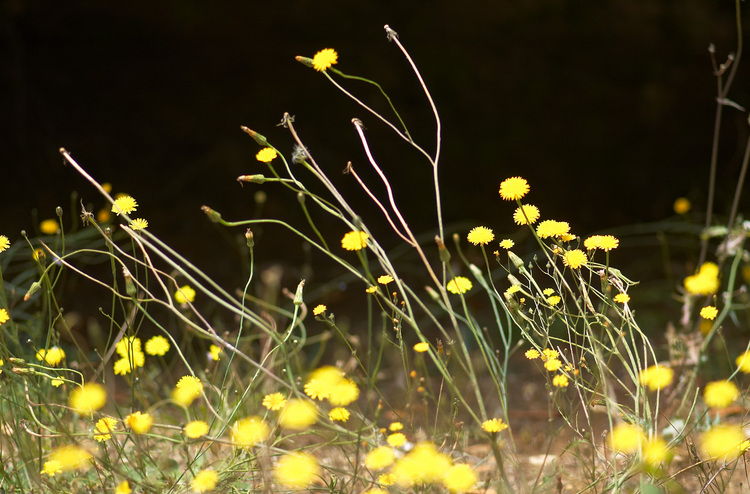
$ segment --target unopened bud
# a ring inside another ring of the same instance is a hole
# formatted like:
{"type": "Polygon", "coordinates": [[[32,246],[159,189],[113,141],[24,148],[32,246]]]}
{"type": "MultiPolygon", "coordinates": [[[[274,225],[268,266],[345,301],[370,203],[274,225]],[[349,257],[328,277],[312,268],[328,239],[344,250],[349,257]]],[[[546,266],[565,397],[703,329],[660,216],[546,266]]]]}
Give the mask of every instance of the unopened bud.
{"type": "Polygon", "coordinates": [[[261,146],[268,146],[268,142],[265,136],[262,135],[245,126],[241,126],[241,130],[249,135],[261,146]]]}
{"type": "Polygon", "coordinates": [[[246,231],[245,236],[248,248],[252,250],[254,246],[254,235],[251,229],[249,227],[246,231]]]}
{"type": "Polygon", "coordinates": [[[55,211],[56,211],[56,216],[57,214],[58,218],[62,218],[63,214],[63,210],[62,207],[58,206],[55,211]]]}
{"type": "Polygon", "coordinates": [[[296,56],[295,59],[297,61],[309,68],[313,68],[313,61],[311,58],[300,56],[296,56]]]}
{"type": "Polygon", "coordinates": [[[245,182],[252,183],[263,184],[266,180],[265,176],[261,174],[256,174],[252,175],[242,175],[237,178],[237,182],[245,182]]]}
{"type": "Polygon", "coordinates": [[[293,301],[294,305],[298,306],[302,305],[303,301],[303,288],[305,284],[305,280],[303,279],[299,283],[295,293],[294,299],[293,301]]]}
{"type": "Polygon", "coordinates": [[[18,375],[32,375],[36,374],[36,373],[35,369],[30,368],[26,368],[12,367],[10,371],[18,375]]]}
{"type": "Polygon", "coordinates": [[[34,282],[24,296],[24,301],[28,301],[32,295],[33,295],[41,288],[41,284],[38,282],[34,282]]]}
{"type": "Polygon", "coordinates": [[[524,263],[522,259],[517,255],[511,251],[509,249],[508,254],[509,258],[514,265],[517,269],[521,269],[524,265],[524,263]]]}
{"type": "Polygon", "coordinates": [[[516,286],[521,286],[522,284],[516,277],[511,274],[510,273],[507,277],[507,278],[511,284],[511,285],[516,286]]]}
{"type": "Polygon", "coordinates": [[[123,266],[123,274],[126,286],[126,292],[128,296],[133,297],[136,295],[137,291],[136,287],[132,279],[131,273],[127,268],[123,266]]]}
{"type": "Polygon", "coordinates": [[[201,209],[209,218],[212,222],[217,223],[221,221],[221,214],[209,207],[204,205],[201,209]]]}
{"type": "Polygon", "coordinates": [[[450,260],[451,256],[444,243],[440,237],[436,235],[435,240],[437,245],[440,261],[447,264],[450,260]]]}
{"type": "Polygon", "coordinates": [[[28,363],[23,359],[15,357],[9,357],[8,359],[9,363],[13,364],[14,366],[23,367],[27,367],[28,363]]]}
{"type": "Polygon", "coordinates": [[[302,192],[298,192],[297,195],[297,200],[300,204],[304,204],[305,202],[305,194],[302,192]]]}

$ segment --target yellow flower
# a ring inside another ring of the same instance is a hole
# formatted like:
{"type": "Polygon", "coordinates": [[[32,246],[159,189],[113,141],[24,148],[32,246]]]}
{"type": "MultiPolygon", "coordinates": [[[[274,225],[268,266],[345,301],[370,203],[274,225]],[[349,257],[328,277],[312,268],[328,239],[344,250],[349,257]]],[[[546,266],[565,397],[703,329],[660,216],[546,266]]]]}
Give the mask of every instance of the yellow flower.
{"type": "Polygon", "coordinates": [[[673,205],[673,209],[675,213],[681,215],[687,213],[691,208],[691,203],[687,198],[683,197],[679,197],[674,201],[673,205]]]}
{"type": "Polygon", "coordinates": [[[532,205],[523,205],[516,209],[513,215],[513,219],[516,224],[521,225],[528,225],[533,224],[539,219],[540,215],[540,211],[536,206],[532,205]]]}
{"type": "Polygon", "coordinates": [[[41,222],[39,227],[41,232],[46,235],[53,235],[59,231],[59,226],[58,222],[54,219],[46,219],[41,222]]]}
{"type": "Polygon", "coordinates": [[[600,249],[607,252],[619,246],[619,240],[611,235],[595,235],[588,238],[584,241],[584,245],[587,250],[600,249]]]}
{"type": "Polygon", "coordinates": [[[629,302],[630,298],[628,294],[624,293],[618,293],[618,294],[614,296],[613,300],[617,303],[620,303],[625,304],[629,302]]]}
{"type": "Polygon", "coordinates": [[[5,235],[0,235],[0,252],[4,252],[6,250],[10,247],[10,243],[8,237],[5,235]]]}
{"type": "Polygon", "coordinates": [[[185,304],[188,302],[192,303],[195,299],[196,293],[194,289],[188,285],[180,287],[174,294],[175,301],[180,304],[185,304]]]}
{"type": "Polygon", "coordinates": [[[323,71],[329,68],[333,65],[337,64],[338,55],[336,51],[330,48],[327,48],[320,51],[315,54],[312,60],[313,67],[318,71],[323,71]]]}
{"type": "Polygon", "coordinates": [[[190,406],[197,397],[197,396],[188,390],[182,389],[175,387],[171,394],[171,399],[177,404],[185,407],[190,406]]]}
{"type": "Polygon", "coordinates": [[[209,428],[208,424],[204,421],[200,420],[195,420],[190,422],[185,425],[183,430],[185,434],[188,438],[195,439],[205,435],[209,432],[209,428]]]}
{"type": "Polygon", "coordinates": [[[99,433],[94,435],[94,439],[99,442],[103,442],[111,439],[111,433],[117,425],[117,420],[113,418],[107,417],[103,417],[96,422],[95,427],[98,432],[99,433]]]}
{"type": "Polygon", "coordinates": [[[474,245],[486,245],[490,242],[495,238],[492,230],[483,226],[479,226],[472,229],[467,236],[467,240],[474,245]]]}
{"type": "Polygon", "coordinates": [[[262,405],[268,409],[272,411],[277,411],[283,408],[287,401],[282,393],[276,392],[265,396],[262,401],[262,405]]]}
{"type": "Polygon", "coordinates": [[[747,351],[740,355],[736,358],[735,362],[739,370],[745,374],[750,373],[750,351],[747,351]]]}
{"type": "Polygon", "coordinates": [[[389,425],[388,429],[392,432],[396,432],[402,430],[403,430],[403,424],[397,421],[390,424],[389,425]]]}
{"type": "Polygon", "coordinates": [[[446,288],[448,291],[454,294],[461,294],[465,293],[471,289],[473,285],[471,281],[467,278],[462,276],[455,277],[447,283],[446,288]]]}
{"type": "Polygon", "coordinates": [[[219,361],[222,350],[219,346],[212,344],[209,348],[209,356],[212,361],[219,361]]]}
{"type": "Polygon", "coordinates": [[[308,378],[307,382],[304,387],[305,393],[313,399],[323,400],[329,397],[333,387],[341,381],[344,377],[343,371],[333,366],[323,366],[313,371],[308,378]]]}
{"type": "Polygon", "coordinates": [[[346,409],[342,407],[336,407],[331,410],[328,415],[330,420],[335,421],[346,422],[350,416],[350,412],[346,409]]]}
{"type": "Polygon", "coordinates": [[[191,482],[191,488],[195,491],[199,493],[209,492],[216,487],[219,477],[216,471],[209,469],[199,471],[191,482]]]}
{"type": "Polygon", "coordinates": [[[131,494],[132,490],[129,485],[128,481],[123,481],[117,486],[115,490],[115,494],[131,494]]]}
{"type": "Polygon", "coordinates": [[[170,345],[168,340],[162,336],[158,335],[151,338],[146,342],[145,347],[145,352],[150,355],[155,356],[163,356],[170,349],[170,345]]]}
{"type": "Polygon", "coordinates": [[[615,426],[607,438],[610,448],[625,453],[632,453],[638,450],[640,446],[646,439],[644,432],[637,426],[632,424],[622,423],[615,426]]]}
{"type": "Polygon", "coordinates": [[[55,460],[49,460],[44,463],[42,471],[39,473],[44,474],[53,477],[58,473],[63,472],[62,465],[59,461],[55,460]]]}
{"type": "Polygon", "coordinates": [[[559,359],[555,358],[550,358],[544,362],[544,366],[546,370],[550,372],[554,372],[561,368],[562,367],[562,363],[559,359]]]}
{"type": "Polygon", "coordinates": [[[142,218],[134,218],[130,224],[131,229],[135,231],[146,229],[149,225],[147,220],[142,218]]]}
{"type": "Polygon", "coordinates": [[[313,402],[300,399],[290,399],[282,410],[279,418],[279,422],[283,427],[294,430],[302,430],[313,424],[317,421],[317,407],[313,402]]]}
{"type": "Polygon", "coordinates": [[[640,371],[639,376],[640,385],[648,387],[652,391],[659,390],[670,385],[673,381],[674,375],[674,371],[672,368],[662,365],[656,364],[640,371]]]}
{"type": "Polygon", "coordinates": [[[137,209],[138,205],[136,201],[132,196],[127,195],[123,195],[115,199],[115,203],[110,210],[118,215],[122,214],[129,214],[137,209]]]}
{"type": "Polygon", "coordinates": [[[251,416],[235,422],[230,431],[231,440],[235,447],[244,448],[251,448],[257,443],[263,441],[269,437],[270,433],[270,429],[268,425],[262,418],[255,416],[251,416]]]}
{"type": "Polygon", "coordinates": [[[567,266],[573,269],[577,269],[583,266],[586,266],[588,261],[587,257],[585,253],[579,249],[576,249],[565,252],[563,259],[563,263],[567,266]]]}
{"type": "Polygon", "coordinates": [[[146,413],[142,413],[140,411],[129,414],[125,419],[125,422],[131,429],[135,434],[144,434],[148,432],[153,424],[153,418],[150,414],[146,413]]]}
{"type": "Polygon", "coordinates": [[[358,399],[360,391],[355,382],[350,379],[341,379],[331,390],[328,399],[329,403],[335,406],[346,406],[358,399]]]}
{"type": "Polygon", "coordinates": [[[500,186],[499,192],[503,200],[518,200],[525,196],[529,191],[529,186],[527,181],[520,177],[512,177],[503,181],[500,186]]]}
{"type": "Polygon", "coordinates": [[[716,293],[719,288],[719,269],[717,265],[711,262],[705,262],[700,268],[697,274],[686,277],[684,281],[684,287],[688,293],[696,295],[710,295],[716,293]]]}
{"type": "Polygon", "coordinates": [[[366,293],[371,294],[376,293],[378,289],[377,288],[376,286],[371,286],[366,289],[366,293]]]}
{"type": "Polygon", "coordinates": [[[62,471],[79,470],[87,469],[91,464],[92,455],[86,450],[76,445],[66,445],[56,449],[51,453],[49,461],[57,462],[59,465],[62,471]]]}
{"type": "MultiPolygon", "coordinates": [[[[57,387],[61,386],[64,382],[62,379],[52,379],[50,383],[53,387],[57,387]]],[[[2,362],[0,359],[0,364],[1,366],[2,362]]]]}
{"type": "Polygon", "coordinates": [[[463,464],[451,466],[444,474],[442,480],[443,485],[452,492],[463,492],[469,490],[476,483],[477,479],[476,475],[469,465],[463,464]]]}
{"type": "Polygon", "coordinates": [[[0,308],[0,325],[6,322],[10,319],[9,315],[6,309],[2,308],[0,308]]]}
{"type": "Polygon", "coordinates": [[[557,295],[554,295],[547,298],[547,302],[550,306],[554,306],[560,303],[561,301],[561,297],[557,295]]]}
{"type": "Polygon", "coordinates": [[[183,376],[176,385],[176,389],[187,394],[192,395],[195,397],[199,396],[202,392],[204,387],[200,379],[194,376],[183,376]]]}
{"type": "Polygon", "coordinates": [[[742,447],[745,440],[744,434],[742,430],[739,426],[729,425],[716,425],[701,435],[701,445],[703,450],[711,459],[728,461],[737,458],[743,451],[742,447]]]}
{"type": "Polygon", "coordinates": [[[511,249],[515,244],[513,240],[509,239],[503,239],[499,244],[500,247],[507,250],[507,249],[511,249]]]}
{"type": "Polygon", "coordinates": [[[413,348],[416,352],[421,353],[425,352],[429,350],[429,343],[425,342],[422,342],[415,344],[413,348]]]}
{"type": "Polygon", "coordinates": [[[69,396],[69,404],[78,414],[90,413],[99,409],[105,405],[107,397],[105,388],[101,385],[96,383],[87,383],[73,389],[69,396]]]}
{"type": "Polygon", "coordinates": [[[399,447],[404,445],[406,441],[406,437],[403,433],[397,432],[387,435],[386,441],[390,446],[395,447],[399,447]]]}
{"type": "Polygon", "coordinates": [[[557,359],[559,355],[559,351],[550,348],[547,348],[543,350],[543,352],[542,360],[545,361],[552,359],[557,359]]]}
{"type": "Polygon", "coordinates": [[[366,240],[370,237],[367,233],[359,231],[352,231],[345,234],[341,241],[342,248],[351,251],[355,251],[363,249],[366,247],[366,240]]]}
{"type": "Polygon", "coordinates": [[[380,284],[386,285],[394,281],[393,277],[389,275],[383,275],[377,278],[377,282],[380,284]]]}
{"type": "Polygon", "coordinates": [[[537,227],[537,235],[541,238],[545,238],[552,237],[561,236],[565,235],[569,233],[570,225],[566,222],[561,222],[553,220],[545,220],[540,223],[537,227]]]}
{"type": "Polygon", "coordinates": [[[448,456],[436,450],[435,445],[429,442],[424,442],[418,444],[407,453],[404,457],[399,459],[394,466],[392,471],[398,484],[403,487],[423,483],[436,483],[442,480],[445,472],[450,468],[451,462],[448,456]]]}
{"type": "Polygon", "coordinates": [[[481,426],[484,431],[491,433],[501,432],[510,426],[500,418],[495,418],[483,422],[481,426]]]}
{"type": "Polygon", "coordinates": [[[115,348],[116,353],[121,357],[126,357],[132,353],[142,353],[142,346],[140,338],[135,337],[131,337],[125,336],[118,342],[115,348]]]}
{"type": "Polygon", "coordinates": [[[395,459],[395,455],[393,449],[387,446],[381,446],[372,450],[366,454],[364,462],[366,467],[371,470],[379,470],[391,465],[395,459]]]}
{"type": "Polygon", "coordinates": [[[726,408],[741,395],[737,386],[732,381],[715,381],[706,384],[704,391],[704,401],[706,405],[712,408],[726,408]]]}
{"type": "Polygon", "coordinates": [[[320,468],[317,460],[312,455],[302,452],[292,452],[283,456],[278,462],[274,470],[274,478],[281,484],[286,487],[301,489],[311,485],[320,474],[320,468]]]}
{"type": "Polygon", "coordinates": [[[712,306],[705,306],[707,307],[703,307],[700,311],[700,316],[705,319],[709,320],[713,320],[717,317],[718,313],[718,311],[716,307],[712,306]]]}
{"type": "Polygon", "coordinates": [[[277,156],[276,150],[270,147],[267,147],[260,150],[256,155],[256,159],[261,162],[268,163],[275,159],[277,156]]]}
{"type": "MultiPolygon", "coordinates": [[[[388,473],[390,474],[382,474],[378,477],[377,482],[383,485],[388,486],[395,484],[395,475],[388,473]]],[[[372,491],[376,490],[380,492],[374,492],[368,491],[369,494],[388,494],[387,492],[376,488],[375,487],[372,491]]]]}
{"type": "Polygon", "coordinates": [[[645,464],[652,466],[657,466],[669,459],[669,448],[667,443],[661,438],[655,438],[647,441],[644,445],[642,451],[642,459],[645,464]]]}
{"type": "Polygon", "coordinates": [[[56,346],[53,346],[47,350],[43,349],[39,350],[36,355],[37,360],[42,361],[49,365],[55,366],[59,364],[64,359],[66,355],[63,349],[56,346]]]}
{"type": "Polygon", "coordinates": [[[144,366],[145,360],[145,354],[140,351],[135,351],[117,360],[114,364],[114,371],[116,375],[125,375],[133,371],[135,368],[144,366]]]}
{"type": "Polygon", "coordinates": [[[327,310],[327,306],[322,304],[320,304],[315,307],[314,307],[312,312],[315,316],[319,315],[323,313],[327,310]]]}
{"type": "Polygon", "coordinates": [[[535,349],[529,349],[524,354],[527,359],[532,360],[540,357],[540,355],[541,355],[539,351],[535,349]]]}
{"type": "Polygon", "coordinates": [[[553,386],[560,388],[568,387],[569,383],[568,377],[562,374],[557,374],[559,375],[555,375],[552,381],[553,386]]]}

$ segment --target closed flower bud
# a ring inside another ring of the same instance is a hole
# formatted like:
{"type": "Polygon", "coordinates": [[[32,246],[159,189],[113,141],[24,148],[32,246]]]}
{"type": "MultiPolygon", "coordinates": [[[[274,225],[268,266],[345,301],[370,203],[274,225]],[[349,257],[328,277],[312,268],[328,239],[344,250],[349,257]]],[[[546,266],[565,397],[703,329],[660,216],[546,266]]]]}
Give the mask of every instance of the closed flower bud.
{"type": "Polygon", "coordinates": [[[260,174],[255,174],[251,175],[242,175],[237,178],[237,182],[243,182],[261,184],[265,183],[266,179],[264,175],[260,174]]]}
{"type": "Polygon", "coordinates": [[[205,205],[201,207],[201,210],[208,216],[211,221],[217,223],[221,221],[221,214],[217,212],[209,207],[205,205]]]}
{"type": "Polygon", "coordinates": [[[268,146],[268,142],[266,137],[252,130],[245,126],[241,126],[241,130],[249,135],[261,146],[268,146]]]}
{"type": "Polygon", "coordinates": [[[508,254],[509,258],[514,265],[517,269],[521,269],[524,265],[524,263],[522,259],[517,255],[511,251],[509,249],[508,254]]]}

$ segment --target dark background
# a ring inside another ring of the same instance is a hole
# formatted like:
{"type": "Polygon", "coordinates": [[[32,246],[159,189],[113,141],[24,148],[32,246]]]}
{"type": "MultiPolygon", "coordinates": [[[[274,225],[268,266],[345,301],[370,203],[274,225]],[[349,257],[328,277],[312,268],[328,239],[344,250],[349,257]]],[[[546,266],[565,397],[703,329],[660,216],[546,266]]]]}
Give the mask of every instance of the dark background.
{"type": "MultiPolygon", "coordinates": [[[[355,203],[370,206],[342,171],[349,160],[366,176],[368,165],[350,121],[353,116],[363,119],[375,154],[392,180],[404,213],[419,233],[435,227],[429,165],[329,84],[325,77],[294,61],[296,55],[310,56],[326,46],[339,51],[339,70],[378,80],[392,97],[418,141],[430,151],[434,148],[434,120],[413,74],[395,45],[386,41],[384,23],[394,28],[418,65],[442,114],[444,146],[441,167],[446,222],[468,227],[483,223],[499,233],[515,231],[509,219],[513,208],[498,197],[498,184],[505,178],[521,174],[533,185],[529,201],[539,206],[545,217],[569,221],[577,234],[669,218],[675,197],[689,196],[699,213],[704,210],[717,87],[707,48],[714,42],[720,62],[736,47],[734,2],[713,0],[572,2],[563,0],[346,2],[306,1],[74,1],[62,2],[7,0],[2,3],[0,95],[0,231],[17,242],[21,228],[34,231],[37,220],[52,216],[58,204],[70,212],[70,193],[77,190],[86,202],[103,205],[96,192],[62,161],[57,148],[65,147],[94,177],[136,197],[153,233],[219,272],[233,269],[222,252],[230,238],[215,231],[198,208],[207,203],[233,221],[253,217],[256,185],[238,186],[237,175],[266,172],[254,157],[259,147],[238,128],[244,124],[266,135],[279,149],[291,151],[292,138],[277,124],[285,111],[295,115],[298,131],[323,168],[355,203]]],[[[726,108],[718,177],[717,212],[728,211],[747,133],[746,114],[726,108]]],[[[303,221],[294,197],[275,185],[264,185],[269,198],[265,214],[295,222],[303,221]]],[[[384,112],[388,110],[372,87],[345,80],[344,85],[384,112]]],[[[740,70],[731,98],[745,106],[748,102],[748,70],[740,70]]],[[[299,243],[271,254],[296,262],[300,255],[299,243]]],[[[342,225],[331,224],[337,238],[346,231],[342,225]]],[[[383,198],[382,187],[372,179],[373,189],[383,198]]]]}

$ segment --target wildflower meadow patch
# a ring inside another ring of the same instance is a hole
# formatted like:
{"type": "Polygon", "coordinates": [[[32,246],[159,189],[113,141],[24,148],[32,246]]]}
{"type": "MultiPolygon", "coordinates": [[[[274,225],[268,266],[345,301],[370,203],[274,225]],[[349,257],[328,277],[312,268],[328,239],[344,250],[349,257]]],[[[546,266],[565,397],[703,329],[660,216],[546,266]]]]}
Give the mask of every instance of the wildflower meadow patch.
{"type": "MultiPolygon", "coordinates": [[[[750,444],[746,403],[750,365],[750,255],[745,246],[750,224],[739,209],[749,155],[744,156],[732,209],[724,214],[711,212],[718,154],[705,172],[711,175],[706,212],[685,219],[692,206],[685,198],[675,201],[675,216],[655,226],[684,233],[679,242],[691,255],[680,267],[661,306],[674,308],[675,319],[659,330],[641,322],[655,320],[638,307],[650,294],[617,265],[632,236],[611,229],[584,236],[573,218],[563,218],[541,205],[534,182],[498,167],[497,196],[484,198],[497,214],[493,224],[452,226],[444,224],[440,176],[441,116],[425,81],[397,32],[385,25],[385,38],[408,64],[432,112],[437,131],[433,142],[417,143],[391,97],[374,81],[356,74],[357,62],[328,47],[296,61],[311,70],[299,77],[322,77],[359,106],[361,115],[352,117],[352,138],[362,146],[361,161],[347,163],[344,176],[372,205],[371,211],[357,211],[330,170],[339,168],[317,161],[290,113],[284,113],[280,125],[289,132],[287,142],[275,142],[243,125],[248,137],[248,174],[236,178],[242,184],[286,197],[301,208],[306,223],[292,224],[285,218],[228,219],[208,205],[201,208],[207,219],[239,239],[244,257],[242,286],[226,287],[157,237],[158,225],[138,217],[138,191],[115,193],[117,187],[101,183],[66,149],[59,150],[66,164],[99,191],[90,208],[83,204],[75,231],[65,230],[71,219],[61,210],[40,225],[41,237],[0,235],[0,417],[1,488],[3,492],[111,492],[115,493],[266,492],[396,493],[401,492],[740,492],[748,483],[745,460],[750,444]],[[419,192],[435,208],[435,228],[427,233],[414,231],[381,164],[388,157],[369,142],[367,126],[386,127],[422,160],[425,189],[419,192]],[[264,227],[271,226],[336,268],[285,286],[260,270],[255,248],[264,227]],[[75,331],[58,302],[73,278],[86,282],[102,300],[84,335],[75,331]],[[370,185],[358,172],[367,166],[379,179],[370,185]],[[345,296],[333,296],[333,280],[346,286],[345,296]],[[372,228],[373,212],[386,228],[372,228]],[[387,113],[364,103],[377,99],[387,113]]],[[[738,65],[738,57],[717,69],[720,112],[738,65]]],[[[675,249],[665,235],[663,253],[675,249]]],[[[277,123],[254,122],[260,129],[277,123]]]]}

